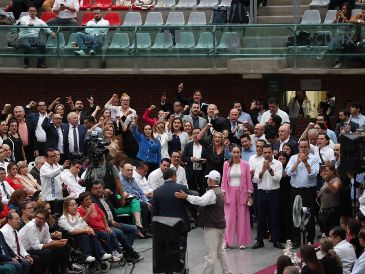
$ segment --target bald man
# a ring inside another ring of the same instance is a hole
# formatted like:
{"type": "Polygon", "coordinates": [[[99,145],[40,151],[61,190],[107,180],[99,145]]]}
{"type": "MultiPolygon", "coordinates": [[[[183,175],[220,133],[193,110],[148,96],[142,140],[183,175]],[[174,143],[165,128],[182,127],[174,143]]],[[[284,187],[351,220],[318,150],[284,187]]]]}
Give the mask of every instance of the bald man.
{"type": "Polygon", "coordinates": [[[284,124],[280,126],[278,132],[279,136],[279,140],[273,144],[274,155],[275,154],[283,150],[283,148],[282,150],[284,144],[289,144],[292,148],[292,155],[297,154],[298,152],[298,143],[296,139],[290,135],[291,130],[290,125],[291,124],[284,123],[284,124]]]}

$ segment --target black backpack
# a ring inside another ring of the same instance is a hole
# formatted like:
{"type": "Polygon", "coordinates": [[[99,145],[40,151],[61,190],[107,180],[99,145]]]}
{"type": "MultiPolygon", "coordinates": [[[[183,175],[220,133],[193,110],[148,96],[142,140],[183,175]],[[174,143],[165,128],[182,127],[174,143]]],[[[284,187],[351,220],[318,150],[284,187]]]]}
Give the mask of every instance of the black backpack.
{"type": "Polygon", "coordinates": [[[249,22],[249,14],[245,6],[245,2],[242,0],[232,0],[230,9],[230,13],[229,17],[228,22],[234,24],[234,23],[243,24],[248,24],[249,22]]]}

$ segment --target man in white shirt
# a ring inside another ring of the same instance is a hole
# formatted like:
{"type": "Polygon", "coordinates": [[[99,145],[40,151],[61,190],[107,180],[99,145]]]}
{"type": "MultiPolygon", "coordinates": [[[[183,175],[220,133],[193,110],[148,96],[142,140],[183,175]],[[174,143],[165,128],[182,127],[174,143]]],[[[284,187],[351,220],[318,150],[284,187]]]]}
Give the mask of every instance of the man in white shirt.
{"type": "Polygon", "coordinates": [[[37,255],[36,258],[35,263],[33,263],[33,259],[26,251],[19,237],[17,230],[20,225],[20,219],[19,215],[15,212],[10,212],[7,216],[7,222],[0,230],[4,237],[7,244],[20,259],[21,257],[22,265],[26,269],[23,269],[23,273],[28,273],[31,264],[32,266],[32,270],[36,273],[42,273],[42,267],[39,263],[39,258],[37,255]]]}
{"type": "Polygon", "coordinates": [[[269,144],[265,144],[263,148],[263,153],[264,161],[259,163],[255,170],[254,178],[258,185],[257,198],[257,242],[253,245],[253,249],[264,247],[264,243],[263,240],[266,233],[267,213],[269,213],[270,219],[270,229],[272,238],[273,246],[282,250],[285,247],[279,242],[280,232],[280,182],[282,175],[283,168],[281,162],[273,158],[273,153],[272,148],[269,144]]]}
{"type": "Polygon", "coordinates": [[[92,48],[89,53],[89,55],[94,55],[96,54],[95,50],[101,48],[104,42],[108,32],[108,28],[92,28],[95,27],[109,26],[109,21],[104,19],[101,15],[101,11],[98,9],[94,11],[94,18],[88,22],[86,26],[90,28],[85,28],[85,33],[81,32],[77,32],[76,36],[76,40],[79,50],[74,53],[81,56],[85,56],[86,54],[84,50],[85,48],[85,43],[92,46],[92,48]]]}
{"type": "Polygon", "coordinates": [[[42,260],[42,264],[48,272],[55,273],[59,273],[61,267],[61,273],[66,273],[67,269],[68,259],[68,255],[66,251],[65,247],[67,243],[67,239],[62,239],[62,235],[58,235],[60,239],[52,240],[49,230],[49,227],[46,221],[49,214],[47,210],[43,209],[38,209],[35,214],[35,218],[25,225],[19,232],[20,240],[28,254],[32,255],[36,255],[40,256],[42,260]]]}
{"type": "Polygon", "coordinates": [[[350,243],[346,241],[346,230],[339,226],[335,226],[337,227],[332,228],[329,234],[329,237],[333,243],[335,252],[339,256],[342,263],[343,270],[343,274],[349,274],[351,273],[351,269],[356,259],[356,256],[354,248],[350,243]]]}
{"type": "Polygon", "coordinates": [[[159,168],[151,172],[148,177],[148,182],[152,189],[154,190],[163,185],[165,181],[163,178],[163,173],[169,168],[171,164],[171,160],[167,158],[163,158],[161,161],[160,166],[159,168]]]}
{"type": "Polygon", "coordinates": [[[184,185],[188,187],[185,170],[181,165],[180,167],[181,160],[181,156],[180,152],[172,152],[171,157],[171,168],[175,168],[176,172],[177,180],[176,178],[176,183],[184,185]]]}
{"type": "Polygon", "coordinates": [[[62,187],[55,178],[57,176],[69,165],[69,161],[67,159],[62,166],[57,165],[56,152],[54,149],[48,149],[46,152],[46,160],[45,164],[41,167],[40,171],[41,187],[41,196],[45,198],[45,200],[51,202],[51,207],[53,208],[55,201],[63,198],[62,191],[62,187]]]}
{"type": "MultiPolygon", "coordinates": [[[[19,32],[19,47],[23,49],[25,54],[29,54],[32,47],[36,47],[40,55],[46,53],[46,42],[41,40],[39,36],[41,28],[37,28],[40,26],[48,26],[45,22],[37,17],[36,18],[37,12],[37,8],[33,5],[28,6],[28,15],[21,17],[19,23],[22,26],[29,26],[29,28],[21,28],[19,32]]],[[[45,68],[45,57],[38,57],[37,66],[39,68],[45,68]]],[[[24,68],[28,68],[29,64],[29,57],[24,57],[24,68]]],[[[56,33],[47,28],[44,29],[48,33],[54,38],[56,37],[56,33]]]]}
{"type": "MultiPolygon", "coordinates": [[[[365,273],[365,252],[363,252],[361,256],[355,261],[351,274],[360,274],[365,273]]],[[[365,248],[365,229],[363,229],[359,232],[358,239],[359,237],[359,242],[362,247],[365,248]]]]}
{"type": "Polygon", "coordinates": [[[318,154],[317,154],[320,159],[322,164],[326,164],[324,163],[328,161],[335,163],[336,159],[334,155],[334,151],[329,145],[330,138],[327,136],[329,135],[323,134],[322,133],[318,135],[317,143],[318,147],[318,154]]]}
{"type": "Polygon", "coordinates": [[[77,13],[79,10],[79,1],[77,0],[56,0],[53,5],[53,12],[57,14],[57,17],[49,20],[48,23],[50,25],[54,25],[59,26],[57,25],[66,26],[74,25],[76,26],[78,25],[77,18],[77,13]]]}
{"type": "Polygon", "coordinates": [[[145,177],[148,171],[148,166],[142,161],[138,161],[140,162],[137,162],[135,167],[133,171],[133,177],[137,183],[138,185],[146,196],[148,199],[152,198],[153,194],[153,190],[146,178],[147,177],[145,177]]]}
{"type": "Polygon", "coordinates": [[[7,167],[9,163],[5,161],[5,156],[3,148],[0,145],[0,167],[4,168],[6,172],[7,168],[7,167]]]}
{"type": "Polygon", "coordinates": [[[282,121],[281,124],[286,123],[284,122],[290,123],[289,117],[288,114],[280,109],[279,110],[278,102],[277,98],[273,97],[272,97],[268,99],[269,110],[263,113],[260,123],[266,124],[273,113],[281,117],[282,121]]]}
{"type": "Polygon", "coordinates": [[[78,183],[83,180],[81,180],[78,175],[80,171],[81,167],[81,164],[79,160],[73,160],[71,163],[70,169],[66,169],[61,172],[60,177],[61,181],[66,187],[70,197],[77,199],[79,195],[80,194],[85,191],[85,187],[82,186],[78,183]]]}
{"type": "Polygon", "coordinates": [[[1,200],[3,204],[8,204],[8,202],[12,193],[14,192],[14,190],[9,184],[6,180],[5,182],[6,173],[4,168],[0,167],[0,186],[1,200]]]}

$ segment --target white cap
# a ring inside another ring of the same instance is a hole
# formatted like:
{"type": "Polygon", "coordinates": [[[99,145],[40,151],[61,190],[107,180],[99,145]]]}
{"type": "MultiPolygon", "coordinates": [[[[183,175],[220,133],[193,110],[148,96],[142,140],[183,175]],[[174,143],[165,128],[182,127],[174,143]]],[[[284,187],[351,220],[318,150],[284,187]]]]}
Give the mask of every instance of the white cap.
{"type": "Polygon", "coordinates": [[[209,178],[211,179],[219,182],[221,178],[221,176],[219,172],[215,170],[211,170],[209,174],[204,177],[209,178]]]}

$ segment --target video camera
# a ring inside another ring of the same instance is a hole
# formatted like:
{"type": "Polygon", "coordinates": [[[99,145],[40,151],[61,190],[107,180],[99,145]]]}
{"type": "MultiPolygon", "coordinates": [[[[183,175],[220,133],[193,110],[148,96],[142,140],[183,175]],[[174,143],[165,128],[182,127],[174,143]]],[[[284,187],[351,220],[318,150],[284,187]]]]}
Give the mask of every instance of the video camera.
{"type": "Polygon", "coordinates": [[[98,132],[96,131],[92,131],[92,134],[86,139],[87,145],[87,157],[85,158],[89,159],[90,165],[93,167],[97,166],[100,160],[101,161],[104,157],[104,155],[108,154],[109,150],[104,147],[108,146],[110,143],[110,141],[103,140],[103,139],[98,137],[98,132]]]}

